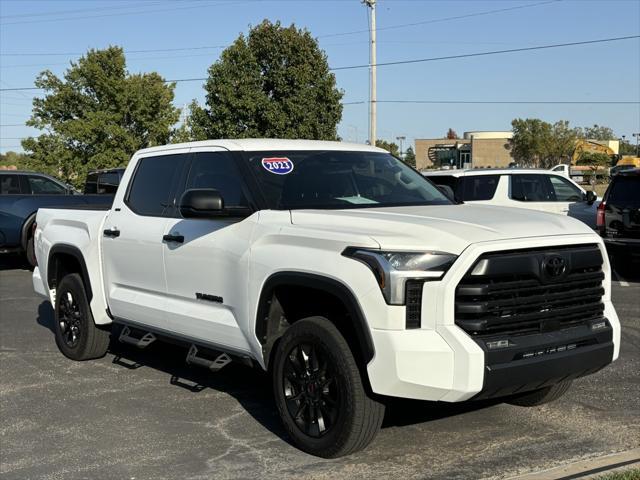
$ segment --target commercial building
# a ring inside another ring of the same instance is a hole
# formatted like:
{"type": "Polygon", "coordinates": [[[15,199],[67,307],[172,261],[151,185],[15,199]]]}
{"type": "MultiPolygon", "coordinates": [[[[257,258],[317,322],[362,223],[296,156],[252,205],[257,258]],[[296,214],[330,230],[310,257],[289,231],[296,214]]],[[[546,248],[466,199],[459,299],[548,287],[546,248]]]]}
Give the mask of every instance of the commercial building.
{"type": "Polygon", "coordinates": [[[509,150],[509,141],[513,135],[511,131],[473,131],[465,132],[462,139],[415,139],[416,166],[418,170],[448,166],[452,168],[473,168],[490,167],[494,168],[507,167],[514,161],[509,150]]]}
{"type": "MultiPolygon", "coordinates": [[[[416,168],[420,171],[425,169],[446,167],[455,168],[504,168],[514,161],[509,146],[509,142],[513,135],[512,131],[466,131],[461,139],[415,139],[416,168]]],[[[619,140],[600,141],[587,139],[577,142],[576,152],[579,153],[578,147],[588,151],[601,151],[613,157],[619,153],[619,140]]]]}

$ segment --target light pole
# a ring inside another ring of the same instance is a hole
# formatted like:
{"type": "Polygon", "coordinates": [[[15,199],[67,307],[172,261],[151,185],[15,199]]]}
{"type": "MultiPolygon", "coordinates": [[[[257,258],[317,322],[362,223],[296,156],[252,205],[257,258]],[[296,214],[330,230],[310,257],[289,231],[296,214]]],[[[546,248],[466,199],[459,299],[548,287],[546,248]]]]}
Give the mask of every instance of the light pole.
{"type": "Polygon", "coordinates": [[[396,140],[399,141],[400,153],[400,159],[403,160],[403,142],[406,138],[406,136],[398,136],[397,135],[396,140]]]}
{"type": "Polygon", "coordinates": [[[636,138],[636,157],[640,157],[640,143],[639,145],[640,138],[640,133],[633,133],[632,136],[636,138]]]}
{"type": "Polygon", "coordinates": [[[370,128],[369,137],[370,145],[375,146],[377,133],[376,131],[377,123],[377,113],[376,74],[376,68],[377,64],[376,55],[376,0],[361,0],[371,11],[370,40],[371,40],[370,61],[370,128]]]}

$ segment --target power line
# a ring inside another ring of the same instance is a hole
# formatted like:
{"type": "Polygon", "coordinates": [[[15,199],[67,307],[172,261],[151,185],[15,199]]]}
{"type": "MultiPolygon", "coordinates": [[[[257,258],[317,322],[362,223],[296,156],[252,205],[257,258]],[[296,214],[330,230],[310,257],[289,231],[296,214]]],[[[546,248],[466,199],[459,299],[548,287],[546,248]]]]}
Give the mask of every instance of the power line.
{"type": "MultiPolygon", "coordinates": [[[[547,4],[556,3],[563,0],[546,0],[548,1],[499,9],[490,10],[468,14],[426,20],[412,23],[391,25],[386,27],[381,27],[376,30],[388,30],[449,21],[480,16],[482,16],[514,10],[529,8],[547,4]]],[[[184,47],[180,48],[158,49],[126,50],[125,53],[143,53],[173,51],[181,51],[214,48],[226,48],[228,45],[222,46],[184,47]]],[[[63,56],[82,55],[87,52],[73,52],[59,53],[48,52],[44,53],[0,53],[1,56],[63,56]]],[[[324,38],[362,33],[368,33],[368,29],[364,30],[359,30],[320,35],[316,38],[324,38]]],[[[7,25],[10,23],[6,23],[2,25],[7,25]]]]}
{"type": "Polygon", "coordinates": [[[68,14],[72,14],[90,12],[105,11],[137,8],[162,4],[163,2],[157,1],[159,2],[150,2],[138,5],[139,4],[121,6],[101,7],[89,9],[83,9],[69,10],[50,12],[32,13],[8,15],[4,15],[0,16],[0,19],[12,18],[36,17],[61,15],[68,14]]]}
{"type": "MultiPolygon", "coordinates": [[[[640,104],[640,101],[570,101],[558,100],[548,101],[526,100],[505,101],[495,100],[481,100],[477,101],[471,100],[378,100],[377,103],[400,104],[481,104],[564,104],[587,105],[613,105],[640,104]]],[[[344,102],[343,105],[347,105],[362,104],[366,103],[364,100],[357,102],[344,102]]]]}
{"type": "MultiPolygon", "coordinates": [[[[377,28],[378,31],[383,30],[387,30],[403,28],[429,24],[482,16],[515,10],[535,7],[548,4],[561,2],[563,0],[550,0],[531,4],[490,10],[448,17],[444,17],[416,22],[386,26],[377,28]]],[[[357,31],[352,31],[321,35],[316,38],[323,38],[341,36],[363,33],[368,33],[368,30],[355,30],[357,31]]]]}
{"type": "Polygon", "coordinates": [[[226,3],[204,4],[182,7],[178,7],[149,10],[143,10],[131,12],[127,12],[111,13],[95,15],[76,16],[72,17],[53,19],[29,20],[9,22],[0,23],[0,26],[23,24],[44,23],[63,21],[86,19],[109,17],[128,15],[145,14],[164,12],[171,11],[196,9],[214,7],[225,5],[236,5],[239,3],[233,2],[229,3],[225,2],[226,3]]]}
{"type": "MultiPolygon", "coordinates": [[[[377,63],[377,66],[386,66],[428,62],[433,61],[484,56],[520,52],[556,48],[582,45],[602,43],[640,38],[640,35],[626,36],[584,41],[545,45],[539,46],[518,48],[514,49],[507,49],[484,52],[437,57],[377,63]]],[[[362,64],[349,66],[331,68],[330,70],[335,71],[353,69],[369,68],[370,64],[362,64]]]]}
{"type": "MultiPolygon", "coordinates": [[[[593,40],[563,43],[511,49],[507,49],[456,55],[396,61],[377,63],[376,66],[388,66],[419,63],[443,60],[466,58],[512,53],[566,47],[593,44],[605,43],[640,38],[640,35],[628,35],[630,36],[615,37],[593,40]]],[[[196,77],[192,78],[165,80],[165,83],[174,83],[198,81],[204,81],[208,79],[207,77],[196,77]]],[[[329,70],[334,71],[369,68],[369,64],[356,65],[330,68],[329,70]]],[[[0,88],[0,91],[19,91],[42,90],[40,87],[14,87],[10,88],[0,88]]]]}

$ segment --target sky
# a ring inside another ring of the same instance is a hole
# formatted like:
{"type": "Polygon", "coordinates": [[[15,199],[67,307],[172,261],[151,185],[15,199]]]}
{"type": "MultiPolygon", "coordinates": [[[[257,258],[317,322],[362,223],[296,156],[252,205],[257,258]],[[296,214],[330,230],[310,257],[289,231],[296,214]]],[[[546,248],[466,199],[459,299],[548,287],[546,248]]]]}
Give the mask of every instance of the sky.
{"type": "MultiPolygon", "coordinates": [[[[88,49],[117,45],[124,47],[130,73],[157,71],[166,79],[206,78],[208,67],[218,59],[222,48],[265,18],[308,29],[326,52],[331,68],[369,63],[368,9],[358,0],[108,0],[0,0],[0,89],[31,87],[37,74],[47,68],[59,76],[88,49]]],[[[557,48],[378,67],[378,137],[389,140],[405,135],[404,149],[416,138],[441,138],[451,127],[461,136],[465,131],[510,130],[513,118],[540,118],[547,121],[569,120],[572,126],[607,125],[619,136],[640,132],[640,37],[628,40],[557,48]],[[613,104],[541,103],[495,103],[491,102],[633,102],[613,104]],[[482,103],[383,103],[387,101],[488,102],[482,103]]],[[[627,36],[640,35],[640,0],[493,0],[377,0],[378,63],[458,55],[627,36]]],[[[338,133],[344,140],[364,142],[368,137],[369,68],[335,70],[338,87],[344,91],[344,110],[338,133]]],[[[22,124],[29,118],[34,91],[0,91],[0,152],[21,150],[20,139],[39,132],[22,124]]],[[[193,99],[204,101],[203,81],[177,82],[174,103],[181,108],[193,99]]]]}

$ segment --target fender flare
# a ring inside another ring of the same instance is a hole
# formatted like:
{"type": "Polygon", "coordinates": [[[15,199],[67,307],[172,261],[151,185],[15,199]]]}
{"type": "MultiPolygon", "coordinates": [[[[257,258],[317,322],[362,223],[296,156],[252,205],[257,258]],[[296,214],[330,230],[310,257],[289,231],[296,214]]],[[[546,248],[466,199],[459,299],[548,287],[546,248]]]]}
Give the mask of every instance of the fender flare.
{"type": "Polygon", "coordinates": [[[29,236],[30,230],[36,218],[37,210],[30,214],[27,218],[23,224],[21,228],[21,247],[23,251],[27,251],[27,243],[29,236]]]}
{"type": "Polygon", "coordinates": [[[291,271],[273,273],[264,283],[260,294],[256,318],[255,329],[256,336],[261,343],[266,333],[264,329],[270,306],[269,302],[276,287],[283,285],[295,285],[324,291],[338,298],[345,306],[354,324],[358,343],[363,355],[365,363],[369,363],[373,359],[375,351],[370,329],[360,306],[353,292],[344,284],[331,278],[321,275],[291,271]]]}
{"type": "Polygon", "coordinates": [[[81,270],[81,274],[88,302],[90,303],[92,299],[92,292],[89,274],[86,265],[84,258],[80,250],[74,246],[63,244],[56,244],[50,250],[47,265],[47,285],[50,289],[57,273],[54,268],[53,260],[56,254],[62,254],[69,255],[75,258],[78,262],[81,270]]]}

